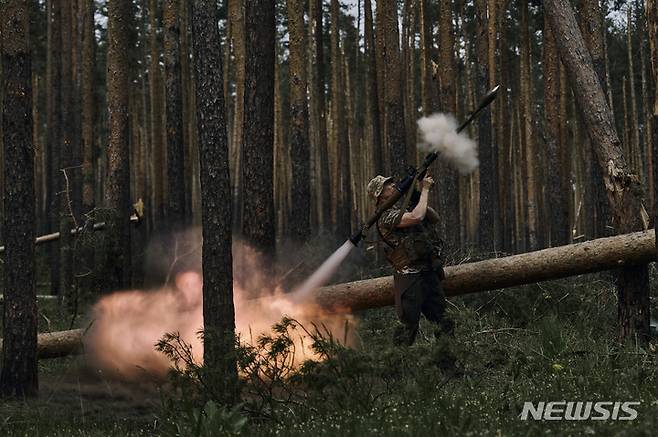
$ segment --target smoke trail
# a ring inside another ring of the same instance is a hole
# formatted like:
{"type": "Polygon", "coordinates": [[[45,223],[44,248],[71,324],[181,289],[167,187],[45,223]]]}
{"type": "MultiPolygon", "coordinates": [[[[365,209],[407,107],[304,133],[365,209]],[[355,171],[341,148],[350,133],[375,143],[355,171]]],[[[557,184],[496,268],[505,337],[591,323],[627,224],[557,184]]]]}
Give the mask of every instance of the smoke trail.
{"type": "Polygon", "coordinates": [[[418,147],[426,152],[438,152],[442,158],[455,165],[458,170],[461,174],[468,174],[475,170],[479,165],[475,142],[462,132],[459,135],[456,131],[458,124],[455,118],[450,114],[438,113],[419,119],[417,122],[423,141],[418,147]]]}

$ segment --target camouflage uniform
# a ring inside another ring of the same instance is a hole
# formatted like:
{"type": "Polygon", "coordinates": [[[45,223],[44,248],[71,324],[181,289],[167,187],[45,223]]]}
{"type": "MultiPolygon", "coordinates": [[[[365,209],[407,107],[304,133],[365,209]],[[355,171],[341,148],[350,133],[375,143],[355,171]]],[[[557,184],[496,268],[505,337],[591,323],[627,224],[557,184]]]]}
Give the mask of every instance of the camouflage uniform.
{"type": "MultiPolygon", "coordinates": [[[[407,253],[412,253],[411,262],[398,262],[394,267],[394,281],[396,310],[401,324],[396,331],[395,338],[396,343],[410,345],[414,342],[418,331],[421,312],[430,321],[437,325],[439,333],[451,334],[453,329],[452,322],[444,316],[445,308],[445,296],[440,282],[442,269],[436,262],[440,254],[436,253],[437,246],[430,241],[431,225],[425,220],[419,225],[404,227],[397,227],[403,213],[402,200],[392,208],[384,212],[377,223],[377,227],[386,245],[387,256],[397,247],[404,246],[407,253]]],[[[383,189],[374,189],[369,185],[368,190],[373,197],[378,197],[383,189]]],[[[379,177],[370,182],[376,182],[376,188],[388,181],[387,178],[379,177]]]]}

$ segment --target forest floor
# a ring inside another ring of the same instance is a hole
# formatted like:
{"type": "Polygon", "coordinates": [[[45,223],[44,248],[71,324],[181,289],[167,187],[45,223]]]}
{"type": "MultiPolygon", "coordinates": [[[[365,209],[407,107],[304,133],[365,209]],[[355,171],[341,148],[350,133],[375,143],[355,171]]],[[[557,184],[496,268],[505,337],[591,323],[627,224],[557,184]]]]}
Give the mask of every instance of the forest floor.
{"type": "MultiPolygon", "coordinates": [[[[654,340],[644,347],[636,344],[619,345],[616,341],[616,294],[608,273],[560,280],[450,299],[448,312],[457,325],[454,338],[434,337],[432,326],[423,320],[418,341],[412,347],[394,347],[391,340],[396,323],[395,310],[388,308],[361,312],[357,329],[358,346],[346,349],[333,339],[319,334],[314,345],[324,359],[307,363],[300,368],[283,368],[281,350],[285,349],[286,329],[296,329],[289,321],[262,346],[266,350],[258,364],[260,370],[274,372],[273,382],[259,381],[248,373],[243,383],[243,402],[232,411],[203,400],[203,389],[193,393],[181,387],[181,374],[165,385],[147,381],[138,384],[113,381],[88,366],[82,356],[40,361],[40,399],[23,402],[0,402],[0,435],[70,436],[75,435],[167,435],[352,436],[375,435],[408,436],[445,435],[540,435],[551,433],[563,435],[655,435],[658,418],[658,341],[654,340]],[[520,420],[524,401],[581,401],[640,402],[635,421],[612,420],[550,421],[520,420]]],[[[70,321],[59,317],[55,302],[42,304],[40,331],[66,329],[70,321]]],[[[652,312],[658,311],[658,277],[652,272],[652,312]]]]}

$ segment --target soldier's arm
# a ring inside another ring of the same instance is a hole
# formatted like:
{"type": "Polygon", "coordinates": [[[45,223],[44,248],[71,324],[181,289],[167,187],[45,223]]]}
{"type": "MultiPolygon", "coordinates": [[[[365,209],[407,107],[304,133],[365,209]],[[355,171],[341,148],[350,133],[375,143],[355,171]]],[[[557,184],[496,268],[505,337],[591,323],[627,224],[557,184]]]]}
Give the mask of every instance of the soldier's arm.
{"type": "Polygon", "coordinates": [[[407,227],[416,225],[420,224],[425,217],[427,212],[428,195],[429,191],[429,187],[423,187],[419,201],[415,208],[410,212],[404,213],[397,227],[407,227]]]}

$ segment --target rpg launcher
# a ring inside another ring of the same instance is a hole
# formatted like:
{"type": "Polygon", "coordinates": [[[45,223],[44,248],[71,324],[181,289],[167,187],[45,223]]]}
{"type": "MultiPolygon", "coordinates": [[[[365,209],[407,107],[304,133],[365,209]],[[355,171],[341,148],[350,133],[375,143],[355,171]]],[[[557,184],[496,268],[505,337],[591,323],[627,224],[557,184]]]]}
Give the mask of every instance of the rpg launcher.
{"type": "MultiPolygon", "coordinates": [[[[438,155],[436,152],[431,152],[426,156],[422,165],[417,169],[411,165],[408,169],[407,174],[400,182],[396,184],[396,190],[392,196],[385,202],[379,205],[374,213],[371,215],[363,226],[352,234],[349,239],[355,246],[362,240],[369,229],[378,221],[382,214],[398,202],[414,185],[415,181],[422,180],[431,164],[437,159],[438,155]]],[[[496,86],[483,97],[476,109],[469,114],[464,122],[460,125],[456,131],[458,133],[462,132],[479,114],[485,108],[495,99],[500,86],[496,86]]]]}

